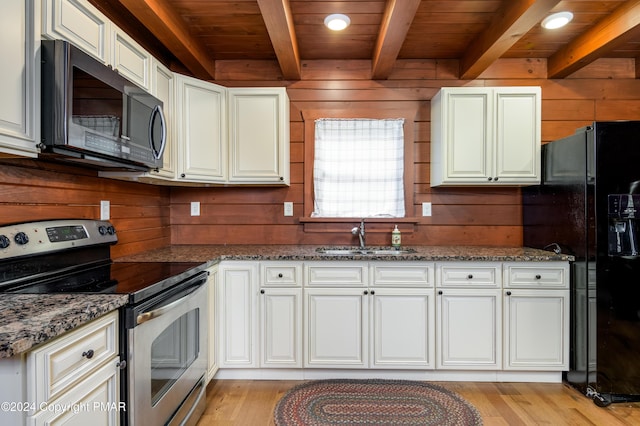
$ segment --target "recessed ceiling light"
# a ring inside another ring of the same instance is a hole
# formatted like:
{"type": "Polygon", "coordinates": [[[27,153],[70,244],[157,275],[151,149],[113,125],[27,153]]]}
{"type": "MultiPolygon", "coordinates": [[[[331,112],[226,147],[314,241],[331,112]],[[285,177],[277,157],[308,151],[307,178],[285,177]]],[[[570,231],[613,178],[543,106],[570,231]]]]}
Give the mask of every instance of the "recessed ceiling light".
{"type": "Polygon", "coordinates": [[[346,29],[350,24],[350,18],[343,14],[331,14],[325,18],[324,23],[329,29],[336,31],[340,31],[346,29]]]}
{"type": "Polygon", "coordinates": [[[543,28],[550,29],[556,29],[564,26],[570,22],[573,18],[573,13],[564,11],[566,12],[560,12],[550,15],[543,20],[541,24],[543,28]]]}

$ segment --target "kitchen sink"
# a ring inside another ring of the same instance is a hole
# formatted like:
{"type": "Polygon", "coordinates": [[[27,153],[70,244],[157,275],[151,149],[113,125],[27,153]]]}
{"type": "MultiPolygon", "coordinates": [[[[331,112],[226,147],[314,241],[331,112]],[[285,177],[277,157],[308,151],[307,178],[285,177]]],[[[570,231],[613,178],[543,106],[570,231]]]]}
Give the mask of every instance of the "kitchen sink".
{"type": "Polygon", "coordinates": [[[360,255],[371,256],[380,255],[378,256],[387,255],[398,255],[416,253],[415,249],[404,248],[374,247],[369,247],[361,248],[357,247],[339,248],[326,248],[322,247],[315,250],[319,253],[327,255],[360,255]]]}

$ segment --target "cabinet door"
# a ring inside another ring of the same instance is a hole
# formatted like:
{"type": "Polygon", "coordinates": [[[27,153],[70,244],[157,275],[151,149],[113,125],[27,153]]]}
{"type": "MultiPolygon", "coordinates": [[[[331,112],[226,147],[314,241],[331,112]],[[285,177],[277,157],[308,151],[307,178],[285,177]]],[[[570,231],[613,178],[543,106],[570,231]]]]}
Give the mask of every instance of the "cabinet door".
{"type": "Polygon", "coordinates": [[[151,87],[151,64],[152,56],[127,34],[113,25],[112,38],[112,55],[111,64],[119,73],[146,90],[149,91],[151,87]]]}
{"type": "Polygon", "coordinates": [[[0,92],[2,96],[0,103],[0,152],[12,155],[35,157],[37,152],[36,143],[39,124],[39,65],[40,61],[36,51],[35,41],[36,37],[34,26],[34,0],[3,0],[2,5],[2,12],[0,16],[0,54],[4,60],[0,68],[0,92]]]}
{"type": "Polygon", "coordinates": [[[177,148],[175,130],[174,124],[175,120],[174,107],[175,102],[174,81],[173,72],[167,68],[158,61],[154,59],[152,62],[151,85],[151,93],[163,102],[163,113],[165,117],[166,127],[166,143],[163,155],[163,166],[157,171],[150,171],[151,175],[172,179],[176,178],[177,156],[177,148]]]}
{"type": "Polygon", "coordinates": [[[525,183],[536,184],[540,182],[541,122],[541,93],[539,87],[509,87],[509,88],[496,88],[495,105],[496,109],[495,132],[495,164],[494,181],[505,183],[525,183]]]}
{"type": "Polygon", "coordinates": [[[33,416],[27,418],[26,424],[30,426],[42,426],[63,425],[76,426],[96,425],[115,426],[119,424],[119,417],[122,410],[126,409],[119,401],[119,370],[116,366],[116,359],[109,362],[69,391],[59,399],[51,401],[41,407],[43,409],[33,416]],[[60,410],[53,409],[60,406],[60,410]],[[62,411],[62,407],[67,408],[62,411]]]}
{"type": "Polygon", "coordinates": [[[111,24],[108,18],[86,0],[44,0],[42,10],[42,36],[52,39],[58,39],[67,40],[105,64],[109,63],[110,28],[111,24]]]}
{"type": "Polygon", "coordinates": [[[541,91],[539,87],[470,87],[466,88],[442,88],[431,101],[432,147],[431,186],[450,185],[532,185],[540,182],[541,122],[541,91]]]}
{"type": "Polygon", "coordinates": [[[218,277],[218,266],[209,268],[208,289],[208,316],[209,320],[208,327],[208,381],[212,379],[216,373],[219,367],[218,362],[218,354],[217,350],[218,346],[217,339],[218,341],[218,318],[217,320],[218,310],[216,304],[217,299],[218,277]]]}
{"type": "Polygon", "coordinates": [[[364,289],[350,288],[339,289],[315,288],[305,290],[305,315],[304,319],[305,335],[305,356],[304,367],[309,368],[325,367],[334,368],[363,368],[368,366],[368,303],[369,297],[364,295],[364,289]]]}
{"type": "Polygon", "coordinates": [[[118,353],[118,312],[112,312],[43,345],[31,351],[27,355],[28,400],[40,405],[52,400],[57,399],[75,387],[82,380],[98,369],[104,363],[114,359],[118,353]],[[92,353],[91,357],[85,356],[88,352],[92,353]]]}
{"type": "Polygon", "coordinates": [[[377,368],[435,368],[435,314],[434,289],[399,289],[377,288],[372,291],[373,295],[372,320],[372,367],[377,368]]]}
{"type": "Polygon", "coordinates": [[[569,290],[506,290],[504,298],[505,330],[505,370],[531,370],[562,371],[568,369],[569,323],[569,290]]]}
{"type": "Polygon", "coordinates": [[[436,164],[432,169],[431,184],[435,185],[443,183],[458,184],[485,182],[491,175],[493,141],[492,143],[493,101],[490,89],[481,88],[452,88],[442,90],[436,100],[432,105],[432,124],[435,128],[432,144],[434,151],[432,159],[436,164]]]}
{"type": "Polygon", "coordinates": [[[437,294],[437,321],[438,325],[437,348],[437,369],[496,370],[502,368],[502,316],[501,289],[438,289],[437,294]]]}
{"type": "Polygon", "coordinates": [[[225,89],[217,85],[181,75],[176,75],[177,94],[176,99],[176,110],[178,122],[179,178],[186,180],[209,182],[225,182],[227,175],[227,142],[225,104],[225,89]]]}
{"type": "Polygon", "coordinates": [[[220,291],[218,308],[221,313],[221,348],[220,367],[227,368],[238,367],[243,368],[258,367],[258,339],[257,312],[258,307],[257,288],[258,267],[256,263],[234,262],[220,265],[219,272],[221,281],[219,285],[220,291]]]}
{"type": "Polygon", "coordinates": [[[261,344],[262,352],[261,367],[272,368],[277,367],[302,368],[302,288],[262,288],[260,298],[261,332],[261,344]]]}
{"type": "Polygon", "coordinates": [[[289,184],[289,102],[285,88],[234,88],[228,90],[229,102],[229,130],[230,160],[229,181],[241,183],[264,183],[289,184]]]}

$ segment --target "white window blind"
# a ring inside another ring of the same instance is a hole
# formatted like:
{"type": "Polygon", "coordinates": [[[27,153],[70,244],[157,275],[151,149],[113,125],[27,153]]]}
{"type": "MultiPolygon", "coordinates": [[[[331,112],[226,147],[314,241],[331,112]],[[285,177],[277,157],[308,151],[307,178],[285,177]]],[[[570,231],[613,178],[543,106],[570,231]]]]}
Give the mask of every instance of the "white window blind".
{"type": "Polygon", "coordinates": [[[314,217],[404,217],[404,150],[403,119],[317,119],[315,123],[314,182],[314,217]]]}

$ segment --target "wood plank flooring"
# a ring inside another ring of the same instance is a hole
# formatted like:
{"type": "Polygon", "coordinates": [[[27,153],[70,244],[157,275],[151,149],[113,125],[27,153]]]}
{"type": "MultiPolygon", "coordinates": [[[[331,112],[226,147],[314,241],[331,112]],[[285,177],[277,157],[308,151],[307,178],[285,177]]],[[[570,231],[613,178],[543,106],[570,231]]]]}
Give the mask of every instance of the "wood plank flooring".
{"type": "MultiPolygon", "coordinates": [[[[475,406],[481,414],[485,426],[548,425],[595,425],[599,426],[640,425],[640,403],[616,403],[604,408],[599,407],[579,392],[565,384],[518,383],[439,382],[439,384],[458,393],[475,406]]],[[[273,411],[277,402],[287,390],[302,382],[296,381],[219,380],[212,380],[207,389],[207,408],[197,426],[231,425],[236,426],[250,426],[273,425],[273,411]]]]}

